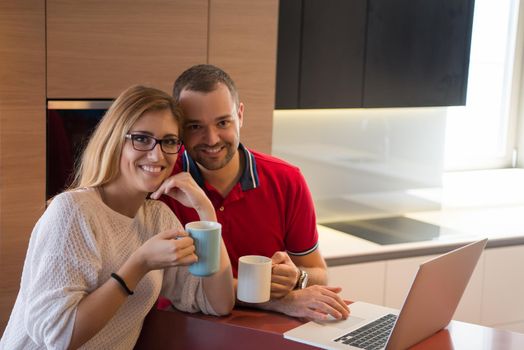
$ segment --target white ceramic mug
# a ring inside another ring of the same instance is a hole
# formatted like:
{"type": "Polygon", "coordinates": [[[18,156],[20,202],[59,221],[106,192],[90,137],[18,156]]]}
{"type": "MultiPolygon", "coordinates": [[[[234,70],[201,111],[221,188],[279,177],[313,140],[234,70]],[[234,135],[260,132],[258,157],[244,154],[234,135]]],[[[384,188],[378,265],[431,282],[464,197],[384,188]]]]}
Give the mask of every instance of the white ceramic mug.
{"type": "Polygon", "coordinates": [[[271,274],[272,260],[266,256],[248,255],[239,258],[238,269],[238,275],[237,298],[241,301],[252,303],[260,303],[268,301],[270,298],[271,280],[271,274]]]}

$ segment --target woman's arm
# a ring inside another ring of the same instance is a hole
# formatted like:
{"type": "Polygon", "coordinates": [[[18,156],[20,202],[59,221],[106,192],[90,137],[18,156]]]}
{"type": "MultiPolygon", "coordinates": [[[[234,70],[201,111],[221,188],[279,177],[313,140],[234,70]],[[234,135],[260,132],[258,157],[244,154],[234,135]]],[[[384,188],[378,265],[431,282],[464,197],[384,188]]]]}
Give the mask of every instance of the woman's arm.
{"type": "MultiPolygon", "coordinates": [[[[145,274],[152,270],[173,266],[191,264],[197,260],[194,251],[193,240],[189,237],[178,238],[185,233],[175,230],[161,232],[147,241],[137,250],[129,258],[116,273],[124,280],[129,289],[134,290],[145,274]]],[[[101,286],[86,297],[78,304],[74,326],[69,349],[76,349],[90,339],[104,327],[118,310],[129,296],[119,283],[111,278],[101,286]]]]}
{"type": "MultiPolygon", "coordinates": [[[[216,213],[212,204],[207,196],[194,180],[189,173],[183,172],[172,176],[163,182],[157,191],[151,194],[151,198],[155,199],[159,198],[161,194],[167,194],[184,205],[195,209],[199,216],[200,220],[209,221],[217,221],[216,213]]],[[[223,240],[221,240],[221,251],[219,271],[208,277],[202,277],[202,284],[204,293],[208,301],[216,313],[220,315],[224,315],[230,313],[235,303],[235,297],[231,264],[223,240]]]]}
{"type": "MultiPolygon", "coordinates": [[[[76,349],[90,339],[104,327],[127,299],[128,295],[121,287],[115,279],[111,278],[105,282],[105,283],[82,300],[77,307],[76,316],[71,340],[69,345],[69,349],[76,349]]],[[[144,275],[138,265],[132,260],[136,260],[131,257],[116,273],[123,278],[129,288],[133,290],[144,275]]]]}
{"type": "Polygon", "coordinates": [[[233,278],[231,264],[223,240],[221,240],[221,246],[220,267],[218,272],[208,277],[203,277],[203,286],[204,292],[210,304],[218,315],[225,315],[231,312],[235,304],[235,295],[233,278]]]}

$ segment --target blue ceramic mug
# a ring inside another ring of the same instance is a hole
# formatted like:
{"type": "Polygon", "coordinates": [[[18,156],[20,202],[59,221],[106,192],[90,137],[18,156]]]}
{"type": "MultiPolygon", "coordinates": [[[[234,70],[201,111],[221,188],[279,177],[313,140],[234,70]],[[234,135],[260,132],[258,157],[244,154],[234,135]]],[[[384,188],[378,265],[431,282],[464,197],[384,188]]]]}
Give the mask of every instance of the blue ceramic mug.
{"type": "Polygon", "coordinates": [[[189,272],[194,275],[202,277],[211,275],[215,273],[219,270],[220,262],[221,225],[220,223],[211,221],[195,221],[186,224],[185,228],[189,235],[193,238],[196,252],[195,252],[198,257],[198,261],[189,266],[189,272]]]}

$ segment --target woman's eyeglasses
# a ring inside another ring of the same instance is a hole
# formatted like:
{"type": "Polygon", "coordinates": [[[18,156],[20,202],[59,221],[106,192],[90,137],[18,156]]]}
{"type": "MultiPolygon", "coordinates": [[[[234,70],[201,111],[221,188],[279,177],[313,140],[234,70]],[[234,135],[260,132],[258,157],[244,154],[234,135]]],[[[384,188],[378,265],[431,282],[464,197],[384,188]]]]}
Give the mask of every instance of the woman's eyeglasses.
{"type": "Polygon", "coordinates": [[[182,141],[176,138],[172,137],[161,139],[157,139],[151,136],[140,134],[126,134],[125,137],[131,140],[134,149],[140,151],[150,151],[154,149],[158,143],[160,145],[161,149],[164,153],[169,154],[175,154],[179,152],[182,145],[182,141]]]}

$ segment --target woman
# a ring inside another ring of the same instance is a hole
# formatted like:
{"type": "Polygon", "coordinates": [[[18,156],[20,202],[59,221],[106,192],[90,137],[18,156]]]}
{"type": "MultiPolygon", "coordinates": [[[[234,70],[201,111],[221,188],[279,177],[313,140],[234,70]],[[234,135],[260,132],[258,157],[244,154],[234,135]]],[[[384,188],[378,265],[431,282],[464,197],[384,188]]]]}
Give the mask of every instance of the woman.
{"type": "MultiPolygon", "coordinates": [[[[138,337],[144,318],[160,295],[171,300],[176,308],[190,312],[200,311],[217,315],[229,313],[234,305],[233,281],[228,255],[222,242],[220,271],[209,277],[201,278],[190,275],[186,266],[197,260],[192,239],[184,232],[177,218],[163,202],[147,199],[148,194],[156,191],[171,172],[181,145],[179,138],[179,120],[181,113],[170,96],[156,89],[137,86],[128,89],[119,96],[101,121],[86,148],[73,185],[65,192],[55,197],[33,230],[24,266],[20,291],[7,327],[0,344],[1,349],[79,348],[132,349],[138,337]]],[[[204,193],[186,173],[171,179],[168,194],[197,211],[201,220],[217,221],[214,209],[204,193]]]]}

